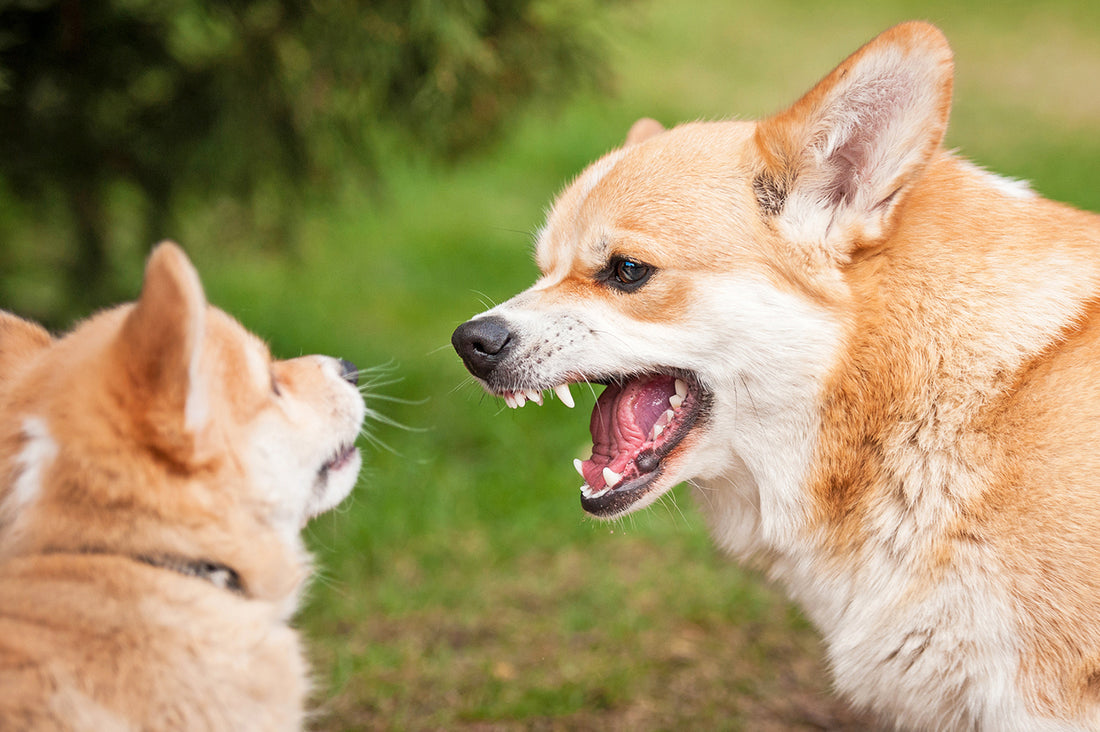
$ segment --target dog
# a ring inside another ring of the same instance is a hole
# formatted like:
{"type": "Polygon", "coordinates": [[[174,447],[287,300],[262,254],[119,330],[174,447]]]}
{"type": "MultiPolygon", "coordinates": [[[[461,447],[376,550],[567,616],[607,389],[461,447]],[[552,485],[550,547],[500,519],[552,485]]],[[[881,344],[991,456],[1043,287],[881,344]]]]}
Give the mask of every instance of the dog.
{"type": "Polygon", "coordinates": [[[362,460],[354,445],[366,412],[352,363],[320,355],[273,361],[265,344],[222,311],[208,305],[197,273],[179,247],[165,242],[150,254],[139,300],[95,315],[57,339],[38,325],[5,312],[0,318],[0,728],[46,730],[293,730],[302,727],[308,680],[300,642],[288,623],[311,568],[299,531],[308,519],[342,501],[356,483],[362,460]]]}
{"type": "Polygon", "coordinates": [[[943,148],[955,73],[950,46],[937,27],[915,21],[889,29],[850,56],[789,108],[761,121],[697,122],[666,130],[650,119],[635,123],[624,145],[591,165],[559,195],[536,239],[539,278],[532,287],[456,328],[452,342],[470,372],[511,407],[542,401],[547,389],[571,405],[570,383],[604,383],[591,418],[592,455],[574,463],[583,478],[581,506],[593,516],[610,519],[650,504],[676,484],[688,480],[718,546],[761,567],[791,595],[821,632],[837,688],[849,701],[897,727],[914,729],[1073,730],[1100,728],[1100,217],[1037,196],[1026,184],[994,175],[943,148]]]}

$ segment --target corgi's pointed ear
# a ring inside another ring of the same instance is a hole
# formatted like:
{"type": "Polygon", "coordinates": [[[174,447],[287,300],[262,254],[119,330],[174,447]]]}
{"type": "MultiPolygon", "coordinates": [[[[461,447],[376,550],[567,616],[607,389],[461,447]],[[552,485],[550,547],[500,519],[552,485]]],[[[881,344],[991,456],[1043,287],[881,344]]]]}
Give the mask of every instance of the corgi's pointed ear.
{"type": "Polygon", "coordinates": [[[628,147],[640,143],[665,131],[664,126],[656,120],[649,118],[639,118],[631,127],[627,134],[624,147],[628,147]]]}
{"type": "Polygon", "coordinates": [[[885,235],[892,213],[910,183],[917,179],[941,145],[949,117],[953,78],[952,53],[944,36],[935,26],[913,21],[889,29],[850,56],[789,109],[758,124],[755,136],[762,162],[752,184],[765,215],[774,216],[785,236],[795,242],[823,244],[830,256],[846,256],[853,245],[885,235]]]}
{"type": "Polygon", "coordinates": [[[8,378],[18,367],[39,351],[49,346],[53,340],[51,336],[44,328],[37,324],[4,311],[0,311],[0,380],[8,378]]]}
{"type": "Polygon", "coordinates": [[[166,449],[194,451],[195,439],[205,426],[208,415],[207,384],[201,367],[206,323],[206,300],[198,275],[183,251],[175,244],[168,242],[157,245],[148,260],[141,295],[124,322],[118,343],[122,353],[135,408],[143,411],[141,418],[166,449]]]}

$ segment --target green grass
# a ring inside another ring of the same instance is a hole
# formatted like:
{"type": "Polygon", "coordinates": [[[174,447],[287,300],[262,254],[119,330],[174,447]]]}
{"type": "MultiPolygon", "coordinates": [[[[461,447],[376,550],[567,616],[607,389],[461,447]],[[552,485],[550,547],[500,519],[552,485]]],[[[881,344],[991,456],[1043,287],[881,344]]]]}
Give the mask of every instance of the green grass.
{"type": "Polygon", "coordinates": [[[328,352],[367,366],[390,363],[400,380],[377,390],[410,403],[369,400],[371,406],[412,429],[375,424],[371,431],[391,449],[366,448],[368,468],[353,498],[308,530],[320,571],[299,621],[308,637],[317,678],[317,729],[837,729],[861,726],[827,695],[828,685],[815,635],[778,594],[713,550],[689,496],[683,489],[655,509],[610,525],[587,520],[580,510],[571,459],[584,449],[593,394],[582,393],[573,412],[556,402],[512,412],[473,386],[449,346],[450,331],[469,316],[527,286],[535,276],[530,239],[553,195],[588,162],[619,143],[633,119],[646,114],[664,122],[765,114],[786,105],[861,43],[894,22],[915,17],[939,22],[957,49],[958,83],[949,144],[999,173],[1031,179],[1041,193],[1100,210],[1100,94],[1100,4],[1079,2],[969,4],[953,2],[817,3],[686,0],[629,4],[617,13],[608,34],[618,81],[613,94],[584,94],[556,117],[530,113],[493,152],[455,168],[432,167],[412,155],[388,160],[385,192],[349,190],[333,200],[311,204],[304,246],[293,262],[227,241],[198,217],[180,237],[195,259],[212,299],[270,341],[277,355],[328,352]]]}

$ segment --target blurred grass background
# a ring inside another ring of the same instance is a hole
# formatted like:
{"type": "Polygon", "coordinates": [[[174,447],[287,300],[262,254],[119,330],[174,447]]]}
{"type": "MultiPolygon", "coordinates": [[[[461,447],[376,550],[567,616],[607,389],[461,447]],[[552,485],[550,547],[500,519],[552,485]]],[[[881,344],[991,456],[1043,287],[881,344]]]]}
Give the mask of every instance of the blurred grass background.
{"type": "MultiPolygon", "coordinates": [[[[246,227],[226,228],[205,204],[194,204],[177,230],[203,277],[210,299],[270,341],[277,356],[324,351],[368,367],[390,363],[393,381],[374,390],[408,402],[367,399],[370,406],[410,429],[375,422],[370,430],[387,448],[364,444],[368,468],[351,500],[307,530],[320,570],[299,620],[310,642],[317,686],[313,729],[535,729],[867,729],[867,723],[828,695],[829,683],[814,633],[778,593],[713,550],[689,494],[682,488],[647,512],[608,525],[587,519],[580,510],[571,458],[584,452],[593,393],[581,393],[572,412],[555,400],[514,412],[484,395],[467,377],[448,342],[455,325],[526,286],[535,278],[530,237],[556,192],[588,162],[619,143],[636,117],[652,116],[667,124],[702,118],[757,117],[783,108],[872,35],[903,19],[925,18],[943,27],[956,52],[955,106],[947,144],[997,173],[1030,180],[1041,194],[1100,211],[1100,4],[1071,1],[981,3],[835,0],[831,3],[637,0],[614,7],[600,23],[613,83],[580,91],[552,114],[536,106],[511,121],[497,145],[456,165],[440,164],[405,141],[377,148],[381,185],[345,183],[326,196],[302,199],[300,242],[292,251],[264,246],[246,227]]],[[[0,246],[33,249],[35,238],[53,235],[9,208],[0,246]]],[[[137,270],[128,274],[134,295],[140,285],[137,270]]]]}

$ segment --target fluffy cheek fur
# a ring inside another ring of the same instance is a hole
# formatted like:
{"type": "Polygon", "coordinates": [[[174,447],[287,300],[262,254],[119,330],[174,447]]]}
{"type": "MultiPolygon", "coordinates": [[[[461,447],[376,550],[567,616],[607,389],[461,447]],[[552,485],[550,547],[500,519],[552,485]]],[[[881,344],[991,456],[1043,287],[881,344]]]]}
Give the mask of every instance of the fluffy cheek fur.
{"type": "Polygon", "coordinates": [[[506,319],[520,344],[501,377],[511,382],[497,385],[504,388],[680,369],[693,371],[715,400],[705,422],[689,438],[684,451],[666,464],[666,485],[689,479],[699,479],[704,501],[713,501],[705,481],[712,478],[735,483],[736,491],[721,490],[712,498],[729,503],[711,507],[737,520],[723,520],[720,542],[739,554],[757,542],[757,530],[789,540],[789,527],[799,525],[803,510],[800,487],[814,447],[808,436],[816,433],[816,413],[806,405],[815,404],[841,337],[836,321],[804,298],[777,288],[763,276],[726,277],[700,274],[692,276],[694,296],[686,307],[664,313],[664,319],[637,320],[618,300],[642,302],[644,291],[559,305],[545,282],[486,313],[506,319]],[[760,484],[783,486],[761,497],[756,487],[760,484]]]}

